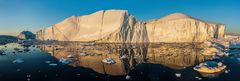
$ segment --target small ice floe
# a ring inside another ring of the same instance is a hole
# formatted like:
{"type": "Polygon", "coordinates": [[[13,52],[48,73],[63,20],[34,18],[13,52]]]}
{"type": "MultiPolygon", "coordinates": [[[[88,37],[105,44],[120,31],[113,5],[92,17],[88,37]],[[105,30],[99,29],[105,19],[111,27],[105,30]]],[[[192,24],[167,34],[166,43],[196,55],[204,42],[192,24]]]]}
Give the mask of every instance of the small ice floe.
{"type": "Polygon", "coordinates": [[[176,78],[177,77],[181,77],[181,73],[175,73],[176,78]]]}
{"type": "Polygon", "coordinates": [[[195,78],[199,78],[197,75],[195,78]]]}
{"type": "Polygon", "coordinates": [[[22,70],[19,68],[15,71],[19,71],[18,72],[22,70]]]}
{"type": "Polygon", "coordinates": [[[198,78],[198,80],[202,80],[202,78],[198,78]]]}
{"type": "Polygon", "coordinates": [[[52,62],[50,61],[45,61],[45,63],[49,64],[50,63],[52,62]]]}
{"type": "Polygon", "coordinates": [[[19,64],[25,62],[21,59],[14,59],[16,60],[12,61],[12,63],[18,63],[19,64]]]}
{"type": "Polygon", "coordinates": [[[217,53],[217,55],[221,57],[224,56],[229,56],[229,53],[228,53],[222,52],[224,53],[217,53]]]}
{"type": "Polygon", "coordinates": [[[207,62],[201,63],[193,68],[195,70],[201,73],[217,73],[223,71],[226,67],[226,65],[225,65],[221,62],[209,61],[205,61],[207,62]]]}
{"type": "Polygon", "coordinates": [[[223,71],[227,74],[231,71],[229,70],[228,70],[223,71]]]}
{"type": "Polygon", "coordinates": [[[197,76],[195,78],[199,80],[202,80],[202,78],[197,76]]]}
{"type": "Polygon", "coordinates": [[[71,63],[71,60],[69,59],[68,59],[63,58],[59,59],[59,61],[62,65],[66,65],[71,63]]]}
{"type": "Polygon", "coordinates": [[[122,55],[121,59],[127,59],[130,58],[126,55],[122,55]]]}
{"type": "Polygon", "coordinates": [[[86,56],[87,54],[83,52],[82,52],[78,55],[82,56],[86,56]]]}
{"type": "Polygon", "coordinates": [[[27,78],[27,81],[31,81],[31,79],[29,78],[27,78]]]}
{"type": "Polygon", "coordinates": [[[82,74],[78,73],[75,75],[79,76],[82,74]]]}
{"type": "Polygon", "coordinates": [[[32,77],[30,76],[32,75],[27,75],[28,78],[32,77]]]}
{"type": "Polygon", "coordinates": [[[57,66],[59,64],[54,63],[50,63],[49,66],[57,66]]]}
{"type": "Polygon", "coordinates": [[[103,59],[102,62],[108,64],[115,64],[116,63],[110,56],[109,58],[103,59]]]}
{"type": "Polygon", "coordinates": [[[68,55],[67,58],[73,58],[75,56],[73,55],[68,55]]]}
{"type": "Polygon", "coordinates": [[[132,76],[128,75],[124,78],[126,78],[126,80],[130,80],[132,78],[130,77],[132,76]]]}

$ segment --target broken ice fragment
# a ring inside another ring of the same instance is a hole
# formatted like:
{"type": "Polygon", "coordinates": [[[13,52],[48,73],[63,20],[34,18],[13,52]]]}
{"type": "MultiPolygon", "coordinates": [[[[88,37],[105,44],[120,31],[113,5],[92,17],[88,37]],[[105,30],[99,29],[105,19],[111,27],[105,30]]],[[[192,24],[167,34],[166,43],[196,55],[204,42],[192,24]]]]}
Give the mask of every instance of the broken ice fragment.
{"type": "Polygon", "coordinates": [[[116,63],[115,60],[113,60],[110,56],[109,58],[103,59],[102,62],[108,64],[115,64],[116,63]]]}
{"type": "Polygon", "coordinates": [[[59,61],[62,65],[66,65],[71,63],[71,60],[63,58],[62,57],[59,61]]]}
{"type": "Polygon", "coordinates": [[[88,54],[84,53],[81,53],[78,55],[82,56],[86,56],[88,54]]]}
{"type": "Polygon", "coordinates": [[[11,63],[22,63],[25,62],[21,59],[16,59],[11,63]]]}
{"type": "Polygon", "coordinates": [[[48,65],[50,66],[55,66],[59,65],[55,63],[51,63],[51,64],[48,65]]]}
{"type": "Polygon", "coordinates": [[[127,75],[126,78],[128,80],[132,79],[131,78],[131,76],[127,75]]]}
{"type": "Polygon", "coordinates": [[[177,73],[175,74],[177,77],[181,77],[181,73],[177,73]]]}
{"type": "Polygon", "coordinates": [[[15,71],[19,71],[18,72],[22,70],[19,68],[15,71]]]}
{"type": "Polygon", "coordinates": [[[50,61],[45,61],[45,63],[49,64],[50,63],[52,62],[50,61]]]}

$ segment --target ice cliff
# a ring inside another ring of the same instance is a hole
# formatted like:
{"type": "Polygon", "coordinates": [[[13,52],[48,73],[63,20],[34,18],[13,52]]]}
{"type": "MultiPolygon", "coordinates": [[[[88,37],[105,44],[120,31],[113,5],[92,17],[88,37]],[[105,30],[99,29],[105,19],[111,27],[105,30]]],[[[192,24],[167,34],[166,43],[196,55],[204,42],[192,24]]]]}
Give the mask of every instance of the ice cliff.
{"type": "Polygon", "coordinates": [[[210,38],[220,38],[224,37],[225,26],[223,24],[219,24],[207,22],[179,13],[172,14],[157,20],[150,21],[146,22],[141,22],[137,20],[125,10],[102,10],[89,15],[79,16],[73,16],[68,18],[61,22],[41,30],[36,33],[37,39],[42,40],[47,40],[70,41],[78,41],[87,42],[91,41],[98,42],[123,43],[134,43],[155,42],[202,42],[210,38]]]}

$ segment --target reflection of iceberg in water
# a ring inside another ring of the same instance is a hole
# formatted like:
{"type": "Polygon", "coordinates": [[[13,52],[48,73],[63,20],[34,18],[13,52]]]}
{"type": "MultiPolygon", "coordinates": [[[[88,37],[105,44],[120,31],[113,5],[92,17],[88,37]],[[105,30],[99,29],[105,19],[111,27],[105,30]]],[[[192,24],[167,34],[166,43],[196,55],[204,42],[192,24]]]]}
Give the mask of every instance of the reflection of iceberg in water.
{"type": "Polygon", "coordinates": [[[184,45],[184,44],[180,46],[175,44],[163,44],[153,48],[149,48],[148,51],[147,57],[149,58],[148,62],[151,63],[157,64],[161,64],[169,67],[173,69],[184,69],[186,67],[192,66],[196,64],[197,63],[204,61],[207,58],[201,55],[200,52],[201,49],[198,48],[192,45],[184,45]]]}
{"type": "Polygon", "coordinates": [[[185,44],[177,45],[179,44],[97,44],[94,46],[84,46],[76,44],[61,44],[63,45],[54,46],[50,46],[52,47],[45,45],[39,46],[41,50],[44,50],[48,52],[53,56],[59,59],[64,58],[68,58],[69,55],[75,56],[72,58],[72,63],[68,65],[75,67],[79,67],[89,68],[99,73],[113,75],[125,75],[127,74],[139,64],[146,63],[156,64],[160,64],[164,65],[173,69],[182,69],[186,67],[192,66],[207,59],[208,58],[204,57],[200,54],[199,53],[201,49],[193,45],[185,44]],[[102,59],[110,57],[113,58],[116,63],[111,65],[103,63],[102,64],[102,59]],[[87,55],[80,55],[80,53],[84,53],[87,55]],[[122,58],[123,56],[128,58],[122,58]],[[63,50],[58,50],[58,49],[62,49],[63,50]]]}

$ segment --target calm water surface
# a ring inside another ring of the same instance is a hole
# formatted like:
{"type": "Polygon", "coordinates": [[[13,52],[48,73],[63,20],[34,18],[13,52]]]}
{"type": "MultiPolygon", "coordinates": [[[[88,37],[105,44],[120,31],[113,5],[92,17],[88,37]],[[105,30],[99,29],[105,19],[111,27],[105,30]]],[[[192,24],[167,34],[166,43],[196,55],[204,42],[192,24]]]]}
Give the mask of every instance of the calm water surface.
{"type": "Polygon", "coordinates": [[[28,47],[24,47],[18,44],[14,43],[4,45],[0,45],[0,49],[4,50],[4,54],[0,55],[0,81],[200,81],[198,80],[207,81],[240,81],[240,61],[236,60],[240,57],[240,50],[236,49],[227,51],[233,56],[224,57],[214,60],[224,63],[227,67],[228,73],[223,72],[216,74],[201,74],[193,70],[194,66],[200,63],[208,60],[211,56],[205,56],[201,55],[202,48],[197,48],[199,47],[195,45],[185,44],[136,44],[99,44],[92,46],[86,46],[74,44],[50,45],[37,45],[28,47]],[[114,64],[106,64],[102,62],[102,60],[109,57],[113,58],[116,63],[114,64]],[[71,64],[63,64],[58,61],[63,58],[67,58],[71,60],[71,64]],[[25,62],[19,63],[14,63],[12,62],[17,59],[20,59],[25,62]],[[19,50],[30,49],[29,51],[25,51],[15,52],[16,48],[21,49],[19,50]],[[176,74],[181,74],[181,77],[177,77],[176,74]],[[81,55],[80,53],[83,53],[87,55],[81,55]],[[127,56],[127,58],[123,58],[123,56],[127,56]],[[202,79],[195,78],[197,77],[202,79]],[[51,65],[48,64],[55,64],[51,65]]]}

